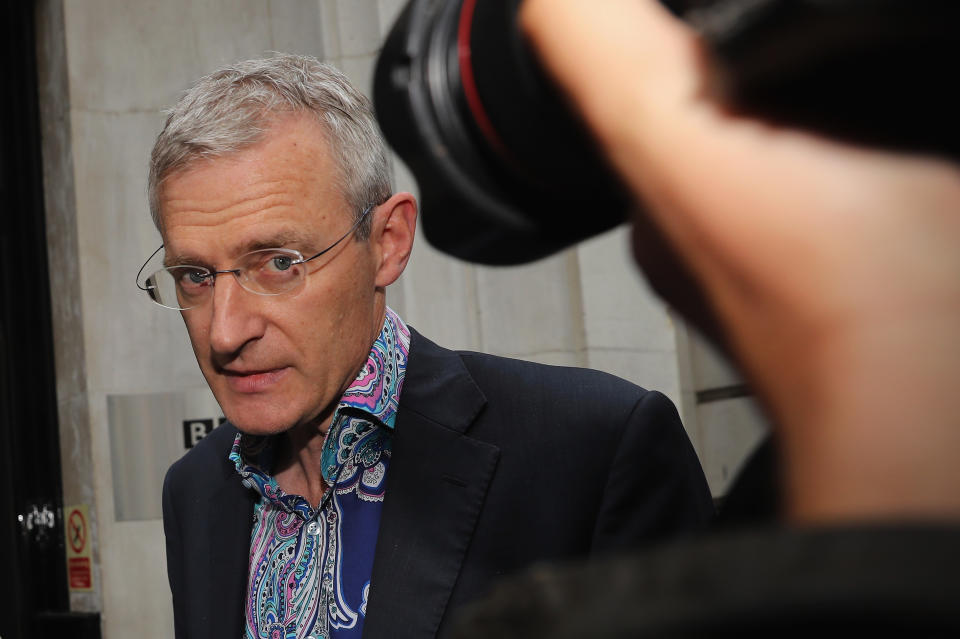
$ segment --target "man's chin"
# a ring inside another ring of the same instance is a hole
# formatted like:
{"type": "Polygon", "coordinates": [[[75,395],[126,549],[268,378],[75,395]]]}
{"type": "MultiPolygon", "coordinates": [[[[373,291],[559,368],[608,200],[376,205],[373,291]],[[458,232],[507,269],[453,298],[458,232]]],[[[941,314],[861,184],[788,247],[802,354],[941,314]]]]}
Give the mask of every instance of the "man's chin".
{"type": "Polygon", "coordinates": [[[258,421],[251,421],[243,419],[234,420],[227,414],[228,421],[238,429],[242,433],[253,436],[268,436],[280,434],[286,432],[292,428],[292,425],[288,423],[282,423],[258,421]]]}
{"type": "Polygon", "coordinates": [[[225,391],[218,400],[227,420],[242,433],[255,436],[270,436],[289,432],[299,426],[310,428],[320,419],[310,412],[310,407],[297,402],[295,397],[259,397],[237,396],[225,391]]]}
{"type": "Polygon", "coordinates": [[[256,426],[250,427],[243,425],[234,424],[229,422],[238,428],[236,429],[245,435],[261,437],[268,437],[272,435],[279,435],[288,431],[292,427],[288,426],[279,426],[275,428],[256,426]]]}
{"type": "Polygon", "coordinates": [[[257,436],[269,436],[283,433],[291,429],[299,421],[294,417],[281,414],[281,411],[266,409],[251,411],[248,407],[222,406],[227,420],[241,432],[245,434],[257,436]]]}
{"type": "Polygon", "coordinates": [[[241,432],[249,435],[264,436],[279,434],[285,432],[300,421],[301,415],[294,410],[290,400],[268,395],[249,395],[232,393],[230,389],[219,386],[213,392],[227,420],[241,432]]]}

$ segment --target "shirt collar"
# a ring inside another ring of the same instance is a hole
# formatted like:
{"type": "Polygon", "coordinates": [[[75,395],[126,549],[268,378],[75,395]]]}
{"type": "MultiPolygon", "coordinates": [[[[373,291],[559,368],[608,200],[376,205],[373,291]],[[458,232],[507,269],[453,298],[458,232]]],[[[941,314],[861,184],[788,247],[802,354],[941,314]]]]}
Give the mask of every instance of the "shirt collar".
{"type": "MultiPolygon", "coordinates": [[[[384,324],[372,346],[366,362],[341,398],[331,421],[322,456],[322,473],[329,486],[334,483],[337,469],[351,451],[341,450],[342,443],[339,435],[347,416],[358,416],[369,420],[390,430],[394,428],[399,400],[404,380],[410,345],[410,330],[391,308],[386,307],[384,324]]],[[[254,438],[237,433],[229,458],[248,486],[268,497],[282,493],[272,477],[263,472],[270,467],[269,461],[272,451],[269,438],[254,438]]]]}
{"type": "Polygon", "coordinates": [[[383,326],[371,349],[366,362],[355,379],[342,396],[336,413],[348,408],[362,411],[387,428],[393,429],[408,358],[410,341],[409,329],[395,312],[387,306],[383,326]]]}

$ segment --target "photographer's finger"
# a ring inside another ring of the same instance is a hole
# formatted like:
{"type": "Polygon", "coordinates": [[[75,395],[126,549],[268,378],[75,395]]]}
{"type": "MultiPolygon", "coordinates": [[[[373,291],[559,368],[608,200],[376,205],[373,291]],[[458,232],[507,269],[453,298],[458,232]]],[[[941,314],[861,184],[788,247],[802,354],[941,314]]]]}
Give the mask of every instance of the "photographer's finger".
{"type": "Polygon", "coordinates": [[[580,0],[525,0],[520,11],[521,26],[532,42],[544,65],[560,86],[570,95],[577,107],[601,138],[615,136],[619,125],[626,123],[632,127],[639,122],[655,122],[655,117],[644,118],[646,112],[665,109],[697,92],[701,83],[698,46],[695,34],[654,0],[605,0],[597,2],[584,2],[580,0]]]}
{"type": "Polygon", "coordinates": [[[688,180],[690,157],[704,152],[696,146],[710,143],[709,136],[691,135],[691,131],[702,129],[706,75],[700,43],[695,33],[654,0],[606,0],[588,3],[580,0],[525,0],[520,13],[521,24],[548,72],[567,93],[607,153],[609,159],[641,202],[657,205],[655,214],[686,253],[692,242],[676,236],[690,233],[683,223],[668,219],[676,194],[663,186],[688,180]]]}

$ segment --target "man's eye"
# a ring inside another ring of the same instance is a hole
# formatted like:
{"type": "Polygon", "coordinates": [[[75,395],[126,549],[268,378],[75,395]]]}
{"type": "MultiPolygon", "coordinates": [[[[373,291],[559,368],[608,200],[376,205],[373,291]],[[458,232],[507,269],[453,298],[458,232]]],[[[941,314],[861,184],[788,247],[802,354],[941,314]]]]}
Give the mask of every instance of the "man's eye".
{"type": "Polygon", "coordinates": [[[174,273],[176,282],[182,287],[195,288],[204,285],[208,278],[207,273],[201,270],[184,268],[186,269],[179,269],[174,273]]]}
{"type": "Polygon", "coordinates": [[[269,262],[269,266],[278,271],[287,271],[293,264],[293,257],[286,255],[274,255],[269,262]]]}

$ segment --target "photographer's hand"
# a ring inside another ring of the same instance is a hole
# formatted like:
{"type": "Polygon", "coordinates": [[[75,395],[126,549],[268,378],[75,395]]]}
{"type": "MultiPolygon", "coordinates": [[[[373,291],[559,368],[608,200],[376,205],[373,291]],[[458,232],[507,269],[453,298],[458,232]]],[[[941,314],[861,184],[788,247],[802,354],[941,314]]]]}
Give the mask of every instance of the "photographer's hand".
{"type": "Polygon", "coordinates": [[[653,0],[525,0],[521,21],[544,63],[590,125],[612,163],[701,283],[742,366],[774,416],[785,455],[785,491],[793,520],[896,518],[960,518],[960,388],[960,168],[941,159],[860,148],[740,116],[725,107],[712,90],[708,62],[694,33],[653,0]]]}

